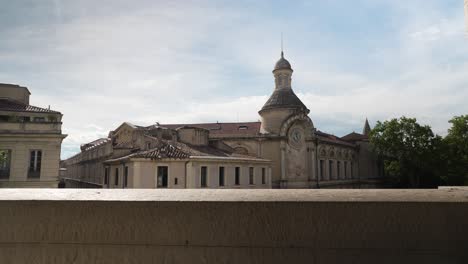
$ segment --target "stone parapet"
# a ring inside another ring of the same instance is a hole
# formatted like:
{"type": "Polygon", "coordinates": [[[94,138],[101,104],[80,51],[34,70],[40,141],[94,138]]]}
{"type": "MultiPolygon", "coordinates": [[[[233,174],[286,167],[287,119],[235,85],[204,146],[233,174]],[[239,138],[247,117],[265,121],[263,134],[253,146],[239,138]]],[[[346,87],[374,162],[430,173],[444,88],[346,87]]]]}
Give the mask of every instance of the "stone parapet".
{"type": "Polygon", "coordinates": [[[443,188],[438,190],[195,190],[129,190],[11,189],[0,190],[0,245],[0,263],[468,263],[468,188],[443,188]]]}

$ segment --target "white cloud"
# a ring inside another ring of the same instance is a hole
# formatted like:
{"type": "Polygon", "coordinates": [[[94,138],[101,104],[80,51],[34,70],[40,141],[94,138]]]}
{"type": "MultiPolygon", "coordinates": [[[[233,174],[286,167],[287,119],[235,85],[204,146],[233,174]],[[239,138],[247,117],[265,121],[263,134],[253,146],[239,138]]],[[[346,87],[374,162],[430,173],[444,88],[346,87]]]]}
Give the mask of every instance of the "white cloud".
{"type": "Polygon", "coordinates": [[[260,118],[257,113],[273,90],[272,68],[279,55],[279,32],[286,31],[286,56],[294,65],[293,85],[297,94],[311,110],[311,117],[318,129],[339,135],[361,130],[366,116],[372,122],[402,115],[417,117],[421,122],[431,125],[437,133],[445,133],[450,117],[468,112],[464,99],[468,97],[468,46],[459,33],[463,28],[463,16],[441,12],[432,2],[425,5],[423,13],[418,5],[399,1],[389,1],[395,10],[382,10],[395,13],[396,32],[369,36],[369,41],[381,38],[369,51],[334,39],[340,32],[329,32],[310,21],[309,17],[289,21],[287,17],[269,13],[268,3],[261,3],[259,9],[254,6],[226,8],[205,3],[175,2],[168,3],[150,2],[140,6],[123,1],[108,1],[108,8],[98,5],[93,9],[89,2],[57,1],[53,7],[56,21],[53,25],[33,24],[0,31],[11,49],[0,49],[0,58],[20,69],[17,75],[0,74],[1,81],[10,81],[28,86],[32,92],[31,102],[40,106],[50,105],[64,114],[63,131],[69,135],[63,143],[63,158],[79,150],[79,145],[104,136],[123,122],[128,121],[143,125],[157,122],[168,123],[255,121],[260,118]],[[33,71],[24,79],[15,79],[24,76],[22,69],[33,71]]]}

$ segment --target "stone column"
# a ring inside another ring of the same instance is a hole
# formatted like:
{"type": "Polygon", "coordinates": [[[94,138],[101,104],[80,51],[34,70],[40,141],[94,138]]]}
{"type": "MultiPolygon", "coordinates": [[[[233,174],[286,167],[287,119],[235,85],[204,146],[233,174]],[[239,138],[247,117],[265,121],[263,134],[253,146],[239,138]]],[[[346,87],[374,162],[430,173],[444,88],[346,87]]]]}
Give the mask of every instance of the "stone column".
{"type": "Polygon", "coordinates": [[[280,144],[281,158],[281,173],[280,188],[287,188],[286,169],[286,158],[285,154],[286,148],[286,143],[283,141],[282,140],[280,144]]]}

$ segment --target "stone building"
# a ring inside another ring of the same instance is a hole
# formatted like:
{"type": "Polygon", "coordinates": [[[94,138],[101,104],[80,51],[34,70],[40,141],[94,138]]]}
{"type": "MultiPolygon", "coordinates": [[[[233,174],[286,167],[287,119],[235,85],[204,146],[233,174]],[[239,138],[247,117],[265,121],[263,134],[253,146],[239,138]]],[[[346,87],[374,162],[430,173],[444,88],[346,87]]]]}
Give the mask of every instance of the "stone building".
{"type": "Polygon", "coordinates": [[[57,187],[59,170],[59,165],[62,140],[67,136],[61,133],[62,118],[62,114],[59,112],[30,105],[29,102],[30,93],[28,89],[17,85],[7,84],[0,84],[0,187],[57,187]]]}
{"type": "MultiPolygon", "coordinates": [[[[173,160],[185,160],[187,156],[200,158],[210,156],[211,151],[202,152],[203,156],[193,153],[199,150],[187,150],[185,155],[177,156],[155,152],[144,144],[158,144],[162,140],[174,148],[178,148],[176,138],[193,148],[199,144],[191,141],[202,134],[204,145],[230,152],[224,159],[231,159],[237,155],[242,155],[242,162],[250,163],[255,172],[270,161],[267,171],[270,187],[275,188],[356,188],[375,187],[382,175],[382,168],[370,148],[368,138],[370,127],[367,119],[362,134],[353,132],[341,138],[317,130],[309,116],[309,110],[294,92],[291,85],[293,69],[281,52],[281,57],[274,67],[275,89],[259,112],[261,122],[221,123],[187,124],[160,124],[156,126],[142,127],[124,124],[106,138],[95,141],[83,146],[80,154],[66,161],[68,169],[80,170],[72,175],[95,175],[88,182],[108,186],[108,174],[122,175],[113,167],[117,164],[133,164],[127,169],[123,167],[124,175],[138,174],[140,179],[131,183],[136,187],[154,186],[154,179],[158,173],[154,164],[143,169],[146,160],[156,157],[173,160]],[[108,155],[94,156],[102,162],[87,166],[82,157],[92,157],[94,147],[108,155]],[[122,139],[125,125],[131,132],[127,132],[126,140],[122,139]],[[138,154],[127,154],[136,148],[138,154]],[[154,143],[149,138],[158,138],[154,143]],[[93,173],[83,172],[90,169],[93,173]],[[141,184],[148,179],[147,184],[141,184]],[[142,134],[137,137],[135,133],[142,134]],[[104,168],[111,165],[110,169],[104,168]]],[[[171,170],[178,175],[178,179],[186,188],[200,187],[198,176],[200,172],[199,162],[188,160],[186,166],[175,167],[171,170]]],[[[212,158],[213,167],[218,167],[225,162],[218,158],[212,158]]],[[[219,187],[216,183],[208,187],[219,187]]],[[[168,147],[164,144],[157,146],[168,147]]],[[[215,168],[212,173],[216,174],[215,168]]]]}
{"type": "Polygon", "coordinates": [[[110,132],[108,138],[99,139],[81,146],[81,152],[61,163],[67,169],[64,178],[68,187],[138,188],[271,188],[270,170],[270,161],[255,156],[238,153],[220,140],[213,140],[209,138],[209,130],[197,127],[184,126],[172,129],[156,125],[146,127],[138,126],[125,122],[115,130],[110,132]]]}

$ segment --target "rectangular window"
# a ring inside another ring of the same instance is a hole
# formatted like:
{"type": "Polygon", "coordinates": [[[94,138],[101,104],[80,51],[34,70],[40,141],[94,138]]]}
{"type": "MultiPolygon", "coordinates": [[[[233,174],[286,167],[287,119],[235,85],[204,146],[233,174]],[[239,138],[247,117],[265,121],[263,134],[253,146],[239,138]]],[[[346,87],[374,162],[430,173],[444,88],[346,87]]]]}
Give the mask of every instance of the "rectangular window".
{"type": "Polygon", "coordinates": [[[124,187],[127,187],[128,185],[128,166],[125,166],[124,169],[124,187]]]}
{"type": "Polygon", "coordinates": [[[30,159],[28,173],[28,178],[40,178],[41,163],[42,157],[42,151],[40,150],[32,150],[30,153],[30,159]]]}
{"type": "Polygon", "coordinates": [[[328,174],[329,172],[329,178],[330,180],[333,179],[333,169],[332,171],[333,167],[333,161],[331,160],[329,160],[329,166],[328,170],[329,168],[328,174]]]}
{"type": "Polygon", "coordinates": [[[157,169],[157,188],[167,188],[168,186],[168,167],[166,166],[158,166],[157,169]]]}
{"type": "Polygon", "coordinates": [[[109,173],[109,168],[107,167],[105,167],[104,181],[104,185],[108,185],[109,173]]]}
{"type": "Polygon", "coordinates": [[[34,119],[34,122],[45,122],[45,117],[34,117],[33,121],[34,119]]]}
{"type": "Polygon", "coordinates": [[[235,167],[235,185],[240,185],[240,167],[235,167]]]}
{"type": "Polygon", "coordinates": [[[264,168],[262,168],[262,184],[266,184],[266,169],[264,168]]]}
{"type": "Polygon", "coordinates": [[[206,166],[202,166],[201,168],[200,175],[201,187],[207,187],[207,168],[206,166]]]}
{"type": "Polygon", "coordinates": [[[344,177],[347,178],[347,161],[344,161],[344,177]]]}
{"type": "Polygon", "coordinates": [[[324,160],[320,160],[320,180],[323,180],[324,178],[324,160]]]}
{"type": "Polygon", "coordinates": [[[174,178],[174,185],[178,185],[178,178],[174,178]]]}
{"type": "Polygon", "coordinates": [[[223,167],[219,167],[219,186],[223,186],[225,185],[224,181],[225,177],[224,171],[225,173],[225,168],[223,167]]]}
{"type": "Polygon", "coordinates": [[[4,150],[0,150],[0,179],[8,179],[10,175],[11,154],[11,150],[7,150],[3,149],[4,150]]]}
{"type": "Polygon", "coordinates": [[[117,168],[115,168],[115,175],[114,184],[117,185],[119,184],[119,169],[117,168]]]}
{"type": "Polygon", "coordinates": [[[340,174],[341,166],[340,161],[337,161],[337,178],[340,179],[340,174]]]}
{"type": "Polygon", "coordinates": [[[249,167],[249,184],[252,185],[254,184],[254,167],[249,167]]]}
{"type": "Polygon", "coordinates": [[[350,168],[351,172],[350,173],[352,179],[354,176],[353,163],[354,162],[350,162],[350,168]]]}

